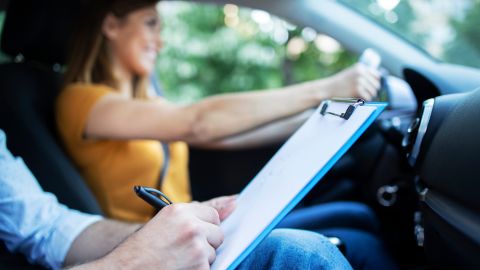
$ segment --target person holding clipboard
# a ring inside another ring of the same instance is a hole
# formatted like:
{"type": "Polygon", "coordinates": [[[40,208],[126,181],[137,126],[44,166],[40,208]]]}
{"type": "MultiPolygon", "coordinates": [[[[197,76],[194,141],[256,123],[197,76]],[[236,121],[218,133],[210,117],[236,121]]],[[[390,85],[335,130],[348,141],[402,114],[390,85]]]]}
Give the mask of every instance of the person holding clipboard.
{"type": "MultiPolygon", "coordinates": [[[[66,268],[79,270],[100,269],[170,269],[209,269],[211,261],[215,260],[215,250],[222,242],[222,233],[218,225],[220,221],[218,213],[223,210],[195,203],[180,203],[161,210],[147,223],[143,225],[116,221],[95,215],[84,214],[60,204],[54,195],[43,191],[36,179],[21,159],[13,156],[6,147],[6,136],[0,129],[0,241],[11,253],[20,253],[26,257],[31,264],[37,264],[49,269],[59,269],[66,268]]],[[[237,269],[332,269],[351,269],[348,263],[335,246],[331,245],[323,236],[311,232],[290,230],[275,230],[237,269]]],[[[8,261],[2,261],[1,266],[8,265],[8,261]]]]}

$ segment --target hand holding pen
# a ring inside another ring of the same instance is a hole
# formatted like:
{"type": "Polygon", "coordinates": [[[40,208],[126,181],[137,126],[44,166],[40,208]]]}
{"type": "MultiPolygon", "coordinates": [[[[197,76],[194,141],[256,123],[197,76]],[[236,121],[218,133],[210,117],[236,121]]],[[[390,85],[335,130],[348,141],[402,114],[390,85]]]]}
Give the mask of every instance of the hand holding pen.
{"type": "Polygon", "coordinates": [[[146,187],[140,186],[134,186],[134,190],[138,197],[142,198],[145,201],[155,208],[155,209],[160,210],[164,207],[169,205],[173,202],[162,192],[153,188],[146,187]]]}
{"type": "MultiPolygon", "coordinates": [[[[135,186],[134,189],[137,195],[152,206],[159,211],[163,208],[174,203],[162,192],[153,188],[146,187],[140,186],[135,186]]],[[[214,198],[210,200],[201,203],[201,204],[214,208],[218,213],[221,222],[222,221],[231,214],[234,210],[236,206],[236,201],[237,195],[232,195],[230,196],[225,196],[214,198]]]]}

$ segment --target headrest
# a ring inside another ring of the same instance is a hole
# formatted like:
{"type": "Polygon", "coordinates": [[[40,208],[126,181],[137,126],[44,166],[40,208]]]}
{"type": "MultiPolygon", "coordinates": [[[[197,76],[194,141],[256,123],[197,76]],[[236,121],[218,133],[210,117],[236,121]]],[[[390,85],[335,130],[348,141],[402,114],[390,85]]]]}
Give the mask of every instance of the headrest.
{"type": "Polygon", "coordinates": [[[85,1],[79,0],[66,1],[60,0],[17,0],[9,2],[7,9],[1,40],[1,50],[10,56],[15,57],[20,54],[28,61],[36,61],[48,64],[53,64],[55,63],[64,64],[69,38],[85,1]]]}

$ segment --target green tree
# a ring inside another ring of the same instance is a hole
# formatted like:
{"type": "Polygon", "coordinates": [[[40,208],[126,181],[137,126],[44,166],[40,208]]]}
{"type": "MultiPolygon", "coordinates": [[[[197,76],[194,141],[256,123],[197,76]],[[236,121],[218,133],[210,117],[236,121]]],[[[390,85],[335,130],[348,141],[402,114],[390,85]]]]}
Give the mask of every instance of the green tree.
{"type": "Polygon", "coordinates": [[[464,17],[456,19],[454,18],[450,21],[455,31],[455,38],[447,44],[444,58],[447,61],[454,63],[471,66],[472,67],[480,68],[480,32],[479,28],[480,24],[480,1],[477,0],[467,11],[464,17]]]}
{"type": "MultiPolygon", "coordinates": [[[[351,64],[356,60],[354,56],[341,49],[333,55],[328,55],[335,60],[332,64],[322,61],[326,53],[318,50],[313,42],[306,42],[306,50],[295,58],[288,58],[286,43],[292,38],[301,36],[301,29],[293,28],[288,33],[288,39],[281,43],[273,37],[275,27],[267,31],[261,29],[260,25],[252,19],[252,11],[248,9],[238,9],[238,22],[236,27],[228,27],[225,22],[226,17],[224,6],[178,2],[174,4],[169,3],[160,10],[163,22],[162,36],[165,42],[164,47],[157,63],[158,74],[168,98],[176,101],[185,102],[194,101],[206,96],[228,92],[275,88],[291,83],[314,79],[329,75],[351,64]]],[[[286,24],[278,19],[274,19],[276,27],[286,24]]]]}

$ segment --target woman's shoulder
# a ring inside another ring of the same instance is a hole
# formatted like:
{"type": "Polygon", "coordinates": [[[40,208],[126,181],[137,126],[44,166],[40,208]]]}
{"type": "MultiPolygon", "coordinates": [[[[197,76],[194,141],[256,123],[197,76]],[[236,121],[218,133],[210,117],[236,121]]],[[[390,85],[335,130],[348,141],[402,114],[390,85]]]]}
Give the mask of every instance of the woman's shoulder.
{"type": "Polygon", "coordinates": [[[116,92],[115,90],[105,85],[99,84],[73,83],[75,84],[70,84],[64,87],[57,98],[56,103],[56,121],[61,134],[63,134],[68,138],[76,138],[80,140],[82,137],[83,131],[91,110],[94,105],[105,95],[116,92]]]}
{"type": "Polygon", "coordinates": [[[97,99],[107,94],[115,93],[114,89],[106,85],[101,84],[77,83],[71,83],[73,84],[66,85],[59,94],[57,100],[57,104],[62,104],[75,102],[76,103],[86,99],[90,100],[93,99],[97,99]]]}
{"type": "Polygon", "coordinates": [[[68,112],[77,112],[83,108],[87,111],[99,100],[104,96],[111,93],[115,93],[114,89],[108,86],[100,84],[74,83],[65,86],[59,94],[56,101],[56,111],[61,114],[68,115],[68,112]]]}

